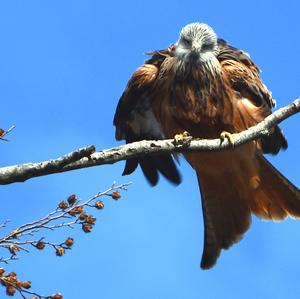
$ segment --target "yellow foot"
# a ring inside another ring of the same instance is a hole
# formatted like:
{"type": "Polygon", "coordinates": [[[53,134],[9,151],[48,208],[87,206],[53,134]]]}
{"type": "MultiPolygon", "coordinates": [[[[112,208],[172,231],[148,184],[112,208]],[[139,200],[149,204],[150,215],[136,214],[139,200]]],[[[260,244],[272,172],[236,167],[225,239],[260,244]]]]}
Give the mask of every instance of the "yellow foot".
{"type": "Polygon", "coordinates": [[[186,131],[184,131],[184,132],[180,134],[176,134],[174,137],[174,141],[175,145],[185,145],[189,143],[192,138],[192,136],[186,131]]]}
{"type": "Polygon", "coordinates": [[[231,146],[232,146],[233,149],[234,145],[234,138],[233,134],[230,133],[226,131],[223,131],[220,135],[221,142],[223,142],[225,139],[226,138],[231,146]]]}

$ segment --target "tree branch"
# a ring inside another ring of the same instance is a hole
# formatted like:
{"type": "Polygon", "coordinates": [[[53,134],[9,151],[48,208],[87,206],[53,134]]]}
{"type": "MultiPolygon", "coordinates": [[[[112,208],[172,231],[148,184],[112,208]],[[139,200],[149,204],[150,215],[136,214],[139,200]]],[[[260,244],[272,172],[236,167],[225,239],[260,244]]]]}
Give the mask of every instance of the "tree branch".
{"type": "MultiPolygon", "coordinates": [[[[204,151],[219,151],[232,148],[232,146],[228,140],[214,139],[210,140],[206,139],[191,139],[191,137],[186,137],[182,142],[178,143],[173,139],[153,141],[146,140],[132,143],[109,149],[98,152],[94,152],[95,148],[92,146],[80,149],[69,154],[54,160],[50,160],[42,162],[17,165],[0,168],[0,185],[3,185],[18,182],[23,182],[31,178],[78,169],[108,164],[112,164],[122,160],[147,155],[175,152],[204,151]]],[[[300,99],[297,100],[285,107],[279,109],[267,117],[260,123],[242,132],[238,133],[232,135],[235,147],[239,146],[245,143],[269,134],[268,130],[294,114],[300,112],[300,99]]]]}

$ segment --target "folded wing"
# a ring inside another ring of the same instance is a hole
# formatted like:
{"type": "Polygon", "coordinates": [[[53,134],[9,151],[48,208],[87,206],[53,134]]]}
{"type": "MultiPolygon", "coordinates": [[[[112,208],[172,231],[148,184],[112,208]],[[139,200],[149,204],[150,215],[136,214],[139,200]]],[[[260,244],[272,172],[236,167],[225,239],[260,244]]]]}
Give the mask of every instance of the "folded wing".
{"type": "MultiPolygon", "coordinates": [[[[219,39],[218,43],[219,49],[219,53],[218,58],[226,75],[230,80],[232,87],[236,94],[236,98],[240,100],[237,103],[238,110],[243,122],[244,129],[251,127],[261,121],[266,117],[271,114],[271,109],[275,106],[276,102],[273,98],[271,93],[263,83],[260,77],[260,73],[259,69],[250,58],[248,54],[243,51],[229,45],[223,40],[219,39]]],[[[270,131],[269,136],[265,137],[260,140],[260,145],[262,149],[263,153],[277,154],[280,149],[286,149],[288,145],[286,140],[281,130],[278,126],[274,126],[270,131]]]]}
{"type": "MultiPolygon", "coordinates": [[[[155,117],[152,110],[151,104],[153,88],[157,77],[159,66],[163,60],[164,56],[156,52],[149,60],[134,73],[129,82],[119,101],[114,118],[114,124],[116,127],[116,140],[126,139],[126,143],[143,140],[157,140],[165,138],[160,126],[155,117]]],[[[173,159],[172,155],[168,154],[162,154],[158,155],[128,159],[124,168],[123,175],[131,174],[139,164],[146,178],[151,185],[156,185],[158,181],[160,173],[172,183],[177,184],[181,183],[181,178],[173,159]]]]}

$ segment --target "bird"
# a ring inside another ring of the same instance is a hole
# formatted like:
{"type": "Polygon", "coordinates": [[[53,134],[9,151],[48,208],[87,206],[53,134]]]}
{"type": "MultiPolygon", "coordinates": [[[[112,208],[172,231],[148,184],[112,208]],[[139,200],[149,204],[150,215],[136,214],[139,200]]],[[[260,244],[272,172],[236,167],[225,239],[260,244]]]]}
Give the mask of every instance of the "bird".
{"type": "MultiPolygon", "coordinates": [[[[245,51],[232,46],[225,40],[217,37],[216,33],[209,25],[197,22],[188,24],[181,29],[178,40],[164,49],[149,52],[150,57],[134,72],[118,102],[113,123],[116,128],[116,140],[124,140],[128,143],[141,140],[157,140],[169,138],[188,132],[193,138],[210,139],[222,137],[233,143],[231,134],[241,132],[260,122],[271,114],[276,102],[271,93],[261,79],[259,68],[245,51]]],[[[263,154],[276,154],[281,150],[287,149],[288,143],[279,126],[275,125],[263,137],[245,144],[222,151],[184,153],[185,158],[196,172],[201,198],[204,223],[204,240],[203,251],[200,265],[202,269],[210,269],[215,265],[222,250],[228,248],[239,241],[250,226],[252,214],[267,220],[282,220],[288,217],[300,218],[300,190],[282,174],[265,158],[263,154]]],[[[181,183],[181,175],[176,164],[178,158],[176,154],[162,154],[128,159],[122,175],[131,174],[139,165],[149,183],[154,187],[158,182],[160,174],[176,186],[181,183]]]]}

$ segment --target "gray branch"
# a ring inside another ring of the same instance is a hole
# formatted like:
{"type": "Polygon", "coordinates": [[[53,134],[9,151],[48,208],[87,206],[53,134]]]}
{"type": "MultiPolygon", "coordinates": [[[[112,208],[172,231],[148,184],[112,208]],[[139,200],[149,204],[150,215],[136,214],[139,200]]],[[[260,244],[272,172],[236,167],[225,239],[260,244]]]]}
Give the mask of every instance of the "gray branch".
{"type": "MultiPolygon", "coordinates": [[[[3,185],[18,182],[23,182],[31,178],[78,169],[114,163],[131,158],[140,157],[140,156],[174,152],[178,153],[194,151],[219,151],[232,148],[232,144],[226,139],[214,139],[210,140],[206,139],[198,139],[189,137],[185,137],[181,142],[177,142],[173,139],[153,141],[146,140],[132,143],[113,148],[95,152],[94,146],[85,147],[57,159],[34,163],[29,163],[5,167],[0,168],[0,185],[3,185]]],[[[236,147],[255,139],[268,135],[268,130],[294,114],[300,112],[300,98],[291,103],[291,104],[276,111],[258,124],[242,132],[238,133],[232,134],[235,148],[236,147]]]]}

